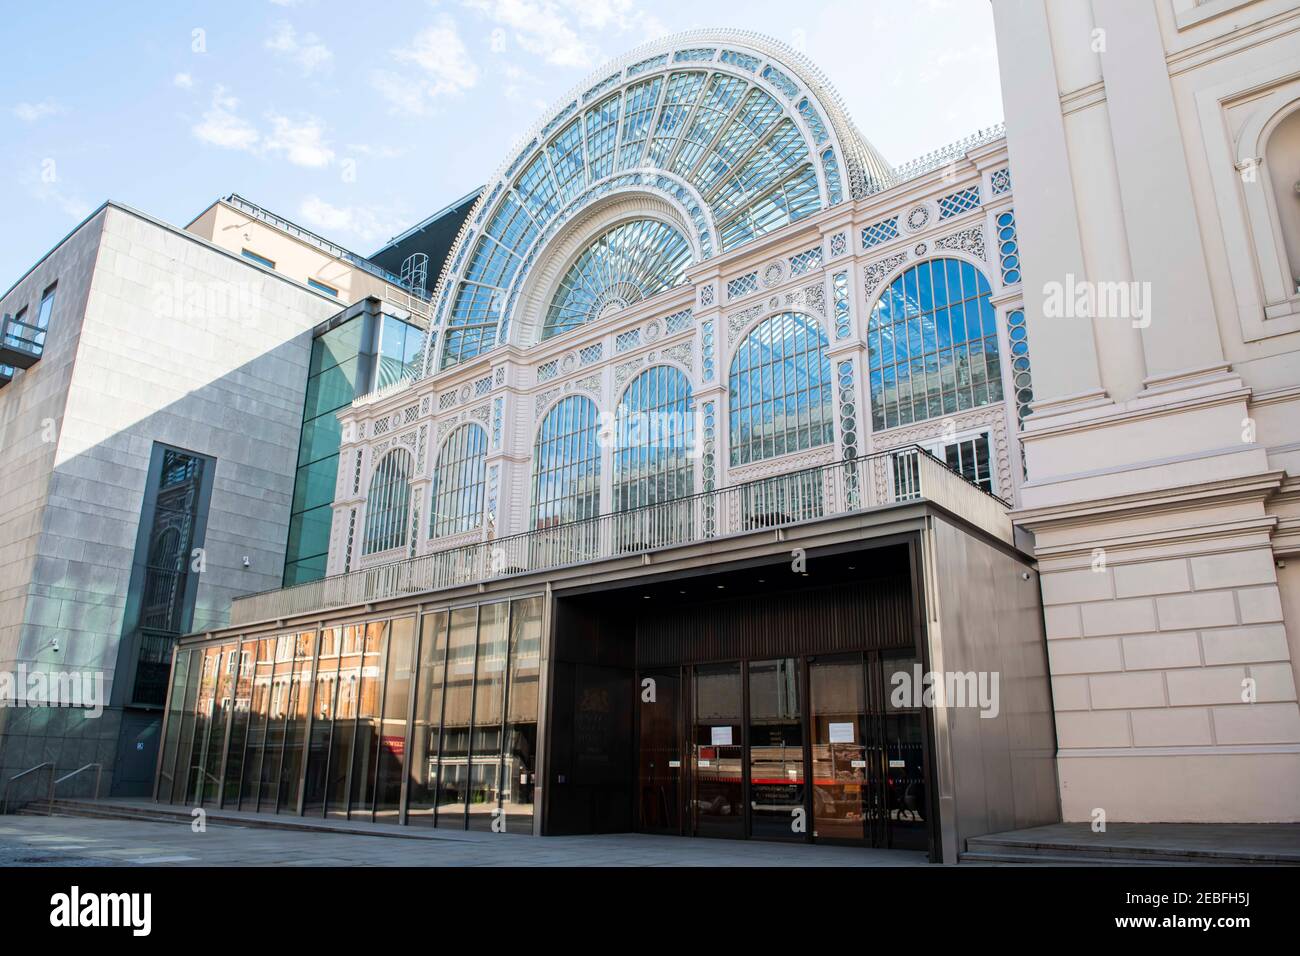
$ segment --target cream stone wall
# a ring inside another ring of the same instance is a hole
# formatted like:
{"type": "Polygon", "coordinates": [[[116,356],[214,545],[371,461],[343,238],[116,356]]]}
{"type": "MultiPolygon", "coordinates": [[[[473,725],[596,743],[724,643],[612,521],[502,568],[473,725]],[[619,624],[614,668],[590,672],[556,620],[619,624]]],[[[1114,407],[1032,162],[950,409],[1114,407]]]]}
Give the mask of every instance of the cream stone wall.
{"type": "Polygon", "coordinates": [[[1300,5],[1290,0],[1096,0],[1086,3],[1005,0],[993,3],[1025,266],[1025,302],[1035,374],[1035,410],[1022,437],[1028,474],[1016,520],[1036,537],[1057,719],[1062,808],[1066,819],[1231,821],[1300,820],[1300,711],[1296,700],[1297,579],[1284,565],[1297,559],[1296,476],[1300,463],[1300,341],[1289,295],[1282,294],[1275,225],[1261,191],[1268,178],[1250,173],[1270,121],[1300,103],[1293,70],[1300,59],[1300,5]],[[1087,307],[1063,314],[1048,305],[1061,288],[1136,294],[1144,307],[1107,315],[1087,307]]]}
{"type": "Polygon", "coordinates": [[[239,255],[246,249],[273,262],[277,273],[303,284],[312,279],[338,290],[337,298],[340,308],[370,296],[391,301],[413,313],[417,323],[427,323],[427,305],[398,286],[371,272],[360,268],[319,245],[285,231],[292,223],[279,228],[223,200],[213,204],[185,228],[222,248],[239,255]]]}

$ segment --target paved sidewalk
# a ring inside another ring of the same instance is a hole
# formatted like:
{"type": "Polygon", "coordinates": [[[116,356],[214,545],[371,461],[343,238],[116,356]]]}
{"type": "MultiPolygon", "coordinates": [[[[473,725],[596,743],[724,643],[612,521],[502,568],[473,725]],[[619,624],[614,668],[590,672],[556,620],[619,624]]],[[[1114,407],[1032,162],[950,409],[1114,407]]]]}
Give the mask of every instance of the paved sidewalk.
{"type": "Polygon", "coordinates": [[[456,833],[456,839],[408,840],[347,833],[298,832],[211,824],[204,833],[194,833],[187,824],[72,817],[11,816],[0,819],[0,866],[100,866],[104,865],[211,866],[723,866],[756,867],[819,866],[902,866],[927,865],[923,854],[914,852],[650,836],[638,834],[539,838],[512,834],[456,833]]]}

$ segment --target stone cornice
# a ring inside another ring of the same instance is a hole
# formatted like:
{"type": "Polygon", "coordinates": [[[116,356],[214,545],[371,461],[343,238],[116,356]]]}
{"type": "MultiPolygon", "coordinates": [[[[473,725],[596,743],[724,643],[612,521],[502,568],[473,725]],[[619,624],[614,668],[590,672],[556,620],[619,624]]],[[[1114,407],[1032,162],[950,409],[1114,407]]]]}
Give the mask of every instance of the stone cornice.
{"type": "Polygon", "coordinates": [[[1262,502],[1276,493],[1283,485],[1285,471],[1277,470],[1248,476],[1165,489],[1145,490],[1139,493],[1037,508],[1018,509],[1011,512],[1013,522],[1031,531],[1052,527],[1068,527],[1132,516],[1144,516],[1235,502],[1254,501],[1262,502]]]}

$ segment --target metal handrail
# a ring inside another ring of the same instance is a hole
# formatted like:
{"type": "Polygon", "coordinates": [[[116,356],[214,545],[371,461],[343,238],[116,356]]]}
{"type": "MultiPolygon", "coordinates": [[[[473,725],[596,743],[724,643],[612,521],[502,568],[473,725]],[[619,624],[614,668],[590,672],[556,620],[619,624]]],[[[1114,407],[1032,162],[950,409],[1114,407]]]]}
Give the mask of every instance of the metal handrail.
{"type": "Polygon", "coordinates": [[[8,813],[9,796],[12,785],[18,780],[30,774],[44,770],[48,770],[52,779],[55,768],[53,762],[44,762],[12,776],[6,782],[2,797],[0,797],[0,816],[8,813]]]}
{"type": "Polygon", "coordinates": [[[102,778],[102,764],[97,762],[88,764],[57,779],[52,779],[49,791],[49,800],[48,809],[52,814],[52,806],[56,790],[58,785],[81,774],[86,771],[94,768],[96,772],[94,795],[92,799],[98,800],[102,778]]]}
{"type": "Polygon", "coordinates": [[[614,512],[395,560],[302,584],[239,597],[232,604],[231,623],[237,625],[475,583],[527,571],[546,570],[794,524],[922,499],[929,500],[1006,542],[1013,540],[1006,502],[978,486],[918,445],[907,445],[859,458],[844,460],[715,489],[622,512],[614,512]]]}

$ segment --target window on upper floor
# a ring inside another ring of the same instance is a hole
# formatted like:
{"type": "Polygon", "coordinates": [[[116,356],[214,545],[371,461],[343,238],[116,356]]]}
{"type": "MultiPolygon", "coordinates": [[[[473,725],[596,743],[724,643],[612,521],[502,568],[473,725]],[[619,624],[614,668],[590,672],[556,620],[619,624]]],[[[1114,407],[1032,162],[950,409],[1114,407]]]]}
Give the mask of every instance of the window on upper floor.
{"type": "Polygon", "coordinates": [[[439,452],[435,470],[430,532],[434,538],[471,531],[482,526],[486,470],[487,436],[485,430],[475,423],[466,423],[453,429],[439,452]]]}
{"type": "Polygon", "coordinates": [[[244,247],[241,251],[242,256],[267,268],[274,270],[276,267],[275,262],[244,247]]]}
{"type": "Polygon", "coordinates": [[[561,399],[546,415],[538,432],[533,457],[532,528],[541,529],[596,516],[600,513],[600,464],[601,452],[598,439],[598,413],[595,403],[583,396],[571,395],[561,399]]]}
{"type": "Polygon", "coordinates": [[[833,405],[830,361],[826,354],[827,337],[816,319],[799,312],[784,312],[760,322],[740,343],[732,360],[728,385],[731,465],[740,465],[828,444],[834,440],[833,405]]]}
{"type": "Polygon", "coordinates": [[[1300,294],[1300,102],[1292,112],[1275,127],[1269,136],[1264,158],[1272,185],[1275,204],[1289,271],[1289,293],[1300,294]]]}
{"type": "Polygon", "coordinates": [[[52,312],[57,284],[53,283],[45,289],[41,299],[36,320],[36,327],[43,331],[47,329],[52,312]]]}
{"type": "Polygon", "coordinates": [[[367,515],[363,550],[365,554],[377,553],[405,546],[408,540],[407,520],[410,506],[410,482],[412,467],[411,455],[404,448],[390,450],[379,462],[372,475],[367,498],[367,515]]]}
{"type": "Polygon", "coordinates": [[[974,266],[961,260],[944,258],[919,263],[899,275],[881,295],[873,307],[868,322],[869,377],[874,429],[882,430],[1001,401],[1003,397],[995,316],[988,279],[974,266]]]}
{"type": "Polygon", "coordinates": [[[308,278],[307,283],[311,288],[337,298],[339,294],[338,289],[312,278],[308,278]]]}

